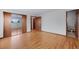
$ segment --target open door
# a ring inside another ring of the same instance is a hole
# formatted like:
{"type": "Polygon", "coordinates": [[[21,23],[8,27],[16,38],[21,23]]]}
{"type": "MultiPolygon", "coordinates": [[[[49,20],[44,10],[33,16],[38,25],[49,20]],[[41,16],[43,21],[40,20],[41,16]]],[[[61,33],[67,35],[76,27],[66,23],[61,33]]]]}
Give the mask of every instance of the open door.
{"type": "Polygon", "coordinates": [[[11,35],[11,29],[10,25],[11,13],[5,12],[4,12],[4,37],[10,37],[11,35]]]}
{"type": "Polygon", "coordinates": [[[22,15],[22,33],[26,33],[27,29],[26,31],[27,24],[26,26],[26,19],[27,19],[26,15],[22,15]]]}
{"type": "Polygon", "coordinates": [[[41,31],[41,17],[39,16],[40,17],[35,16],[31,16],[31,31],[35,31],[33,30],[37,31],[41,31]]]}
{"type": "Polygon", "coordinates": [[[41,31],[41,17],[36,17],[34,23],[35,21],[35,30],[40,31],[41,31]]]}

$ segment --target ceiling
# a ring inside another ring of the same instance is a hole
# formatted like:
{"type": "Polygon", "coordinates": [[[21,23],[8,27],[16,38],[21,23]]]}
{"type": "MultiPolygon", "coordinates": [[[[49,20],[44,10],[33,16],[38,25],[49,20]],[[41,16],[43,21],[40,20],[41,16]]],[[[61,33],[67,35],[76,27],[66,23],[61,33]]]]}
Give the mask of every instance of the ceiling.
{"type": "MultiPolygon", "coordinates": [[[[13,13],[26,14],[31,14],[36,15],[34,14],[39,14],[52,11],[59,10],[61,10],[61,9],[6,9],[1,10],[4,11],[13,13]]],[[[68,11],[72,10],[70,9],[62,9],[63,10],[68,11]]]]}

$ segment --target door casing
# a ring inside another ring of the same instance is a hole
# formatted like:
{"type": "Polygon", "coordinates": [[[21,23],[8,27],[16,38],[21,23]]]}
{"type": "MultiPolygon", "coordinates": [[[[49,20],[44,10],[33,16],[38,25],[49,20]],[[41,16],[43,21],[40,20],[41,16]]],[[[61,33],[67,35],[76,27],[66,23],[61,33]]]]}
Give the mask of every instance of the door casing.
{"type": "Polygon", "coordinates": [[[39,31],[41,31],[41,16],[36,17],[38,16],[31,16],[31,31],[36,27],[38,28],[35,28],[39,31]],[[38,27],[39,25],[39,29],[38,27]],[[33,20],[33,18],[34,18],[34,19],[33,20]]]}
{"type": "MultiPolygon", "coordinates": [[[[4,18],[4,35],[3,33],[4,37],[11,37],[11,29],[10,22],[12,13],[7,12],[3,12],[4,18]]],[[[27,16],[26,15],[22,15],[22,33],[26,33],[27,32],[26,28],[27,30],[27,22],[26,24],[27,16]]],[[[21,15],[20,13],[19,15],[21,15]]]]}

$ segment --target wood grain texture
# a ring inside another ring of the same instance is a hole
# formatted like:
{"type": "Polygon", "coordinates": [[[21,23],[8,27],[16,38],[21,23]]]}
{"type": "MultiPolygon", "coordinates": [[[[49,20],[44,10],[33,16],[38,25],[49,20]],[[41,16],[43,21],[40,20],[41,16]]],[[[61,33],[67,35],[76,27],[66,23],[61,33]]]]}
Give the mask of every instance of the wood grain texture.
{"type": "Polygon", "coordinates": [[[35,22],[35,30],[41,31],[41,17],[36,17],[35,22]]]}
{"type": "Polygon", "coordinates": [[[34,30],[41,31],[41,16],[31,16],[31,20],[30,18],[31,22],[31,31],[34,30]]]}
{"type": "Polygon", "coordinates": [[[5,48],[10,48],[13,49],[11,48],[16,49],[78,49],[79,47],[79,40],[72,38],[59,35],[48,33],[46,32],[34,31],[32,32],[26,33],[19,35],[15,36],[2,39],[0,39],[0,48],[7,49],[5,48]]]}
{"type": "Polygon", "coordinates": [[[26,33],[27,29],[26,31],[27,25],[26,26],[27,21],[26,23],[27,16],[23,15],[22,16],[22,33],[26,33]]]}
{"type": "Polygon", "coordinates": [[[11,13],[5,12],[4,13],[4,37],[10,37],[11,35],[11,28],[10,23],[11,17],[11,13]]]}

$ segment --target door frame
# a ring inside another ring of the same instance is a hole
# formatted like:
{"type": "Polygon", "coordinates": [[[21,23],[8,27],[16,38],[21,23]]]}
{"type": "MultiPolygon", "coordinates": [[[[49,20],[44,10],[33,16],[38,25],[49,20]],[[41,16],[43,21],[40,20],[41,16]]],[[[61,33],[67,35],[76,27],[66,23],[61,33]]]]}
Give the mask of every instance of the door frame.
{"type": "MultiPolygon", "coordinates": [[[[4,28],[3,26],[4,30],[3,33],[3,37],[10,37],[11,36],[11,32],[10,23],[7,24],[6,22],[7,18],[5,17],[9,17],[9,19],[11,15],[7,16],[5,15],[8,14],[12,14],[8,12],[3,12],[4,22],[4,28]],[[8,27],[9,28],[6,28],[6,24],[8,27]],[[8,30],[9,30],[9,31],[8,32],[8,30]]],[[[8,20],[8,22],[9,22],[9,21],[8,20]]]]}
{"type": "MultiPolygon", "coordinates": [[[[22,22],[24,18],[26,22],[22,23],[23,24],[25,25],[22,26],[26,26],[24,27],[26,28],[22,27],[22,34],[27,32],[27,15],[19,14],[15,13],[7,12],[3,12],[3,17],[5,17],[5,16],[4,13],[7,13],[20,15],[22,16],[22,22]],[[26,24],[24,24],[24,23],[25,23],[26,24]],[[23,28],[24,28],[24,29],[23,30],[23,28]]],[[[5,33],[5,18],[4,19],[4,29],[3,33],[5,33]]],[[[5,37],[5,34],[3,34],[3,37],[5,37]]],[[[12,37],[10,36],[12,35],[8,36],[6,37],[12,37]]]]}
{"type": "MultiPolygon", "coordinates": [[[[77,9],[75,10],[70,10],[72,11],[76,11],[76,19],[75,30],[76,31],[75,34],[77,40],[78,38],[78,10],[77,9]]],[[[67,36],[67,31],[68,27],[67,23],[67,19],[68,15],[67,17],[68,11],[66,11],[66,38],[67,36]]]]}
{"type": "MultiPolygon", "coordinates": [[[[30,27],[31,33],[33,29],[32,28],[32,17],[40,17],[41,18],[41,16],[30,16],[30,27]]],[[[40,20],[40,32],[41,30],[41,19],[40,20]]]]}

